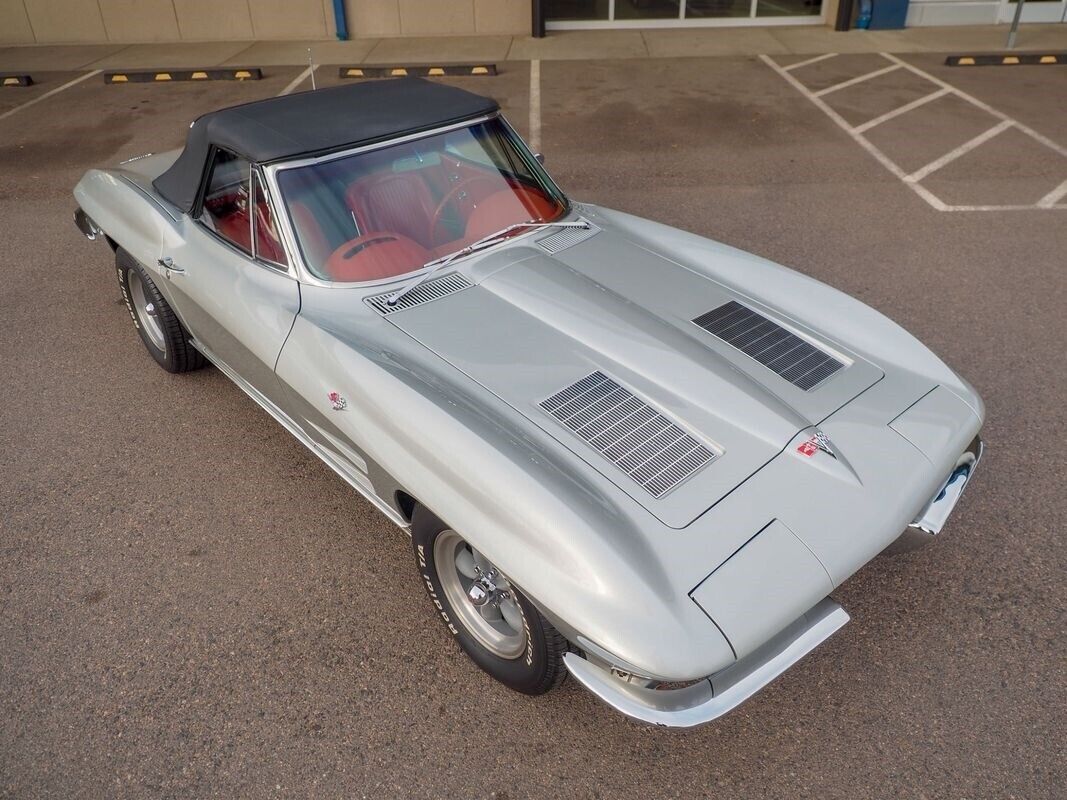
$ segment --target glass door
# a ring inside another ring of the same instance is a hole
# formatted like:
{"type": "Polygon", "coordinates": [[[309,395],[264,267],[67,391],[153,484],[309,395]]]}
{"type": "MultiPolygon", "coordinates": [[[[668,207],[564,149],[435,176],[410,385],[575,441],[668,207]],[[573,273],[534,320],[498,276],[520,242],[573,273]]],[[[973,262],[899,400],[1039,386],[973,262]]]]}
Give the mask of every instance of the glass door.
{"type": "Polygon", "coordinates": [[[810,24],[822,14],[822,0],[544,0],[546,18],[550,29],[649,27],[694,27],[718,25],[746,24],[746,20],[759,19],[762,24],[810,24]]]}

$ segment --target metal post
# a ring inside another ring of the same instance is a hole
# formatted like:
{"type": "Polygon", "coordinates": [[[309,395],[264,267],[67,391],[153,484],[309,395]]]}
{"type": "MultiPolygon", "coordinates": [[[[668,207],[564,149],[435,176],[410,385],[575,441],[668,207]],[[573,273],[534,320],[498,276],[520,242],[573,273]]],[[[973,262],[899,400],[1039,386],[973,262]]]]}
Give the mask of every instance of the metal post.
{"type": "Polygon", "coordinates": [[[544,7],[544,0],[531,0],[532,14],[532,28],[531,35],[535,38],[544,38],[546,34],[544,7]]]}
{"type": "Polygon", "coordinates": [[[834,31],[848,31],[851,26],[851,22],[853,11],[853,0],[839,0],[834,31]]]}
{"type": "Polygon", "coordinates": [[[1014,49],[1016,37],[1025,0],[1017,0],[1016,6],[1011,26],[1009,32],[1006,45],[1007,49],[1014,49]]]}

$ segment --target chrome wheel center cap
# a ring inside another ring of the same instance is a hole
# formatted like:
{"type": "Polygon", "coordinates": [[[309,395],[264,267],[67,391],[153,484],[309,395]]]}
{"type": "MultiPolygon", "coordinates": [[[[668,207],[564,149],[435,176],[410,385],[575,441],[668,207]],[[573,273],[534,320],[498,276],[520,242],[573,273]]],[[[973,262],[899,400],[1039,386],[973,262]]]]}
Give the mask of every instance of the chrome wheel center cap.
{"type": "Polygon", "coordinates": [[[156,316],[157,311],[154,303],[148,303],[145,307],[145,311],[148,315],[153,317],[156,316]]]}
{"type": "Polygon", "coordinates": [[[493,580],[496,571],[489,571],[491,572],[480,574],[479,576],[469,588],[467,592],[467,597],[473,606],[480,608],[499,599],[501,592],[495,584],[493,580]]]}

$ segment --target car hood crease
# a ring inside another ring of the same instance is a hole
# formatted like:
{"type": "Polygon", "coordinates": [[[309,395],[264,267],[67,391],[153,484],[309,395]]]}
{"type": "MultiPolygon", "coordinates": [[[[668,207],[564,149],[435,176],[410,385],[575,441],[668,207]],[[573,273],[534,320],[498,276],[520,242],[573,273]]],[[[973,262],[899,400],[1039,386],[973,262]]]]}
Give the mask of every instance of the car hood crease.
{"type": "Polygon", "coordinates": [[[636,246],[605,230],[586,243],[554,256],[521,244],[495,254],[474,287],[393,315],[387,319],[526,416],[614,482],[663,523],[675,528],[684,527],[778,454],[796,434],[836,410],[881,377],[880,370],[853,354],[849,368],[811,392],[804,392],[693,324],[692,318],[738,297],[718,283],[636,246]],[[613,378],[706,445],[718,457],[662,497],[654,497],[539,406],[546,398],[597,370],[613,378]],[[630,263],[624,273],[614,267],[622,257],[630,263]]]}

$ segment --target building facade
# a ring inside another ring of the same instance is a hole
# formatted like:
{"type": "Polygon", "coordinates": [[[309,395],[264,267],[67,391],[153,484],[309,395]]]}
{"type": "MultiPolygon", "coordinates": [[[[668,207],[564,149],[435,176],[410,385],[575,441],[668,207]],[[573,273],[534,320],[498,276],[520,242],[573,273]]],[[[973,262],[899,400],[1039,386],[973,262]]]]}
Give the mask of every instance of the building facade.
{"type": "MultiPolygon", "coordinates": [[[[335,0],[0,0],[0,44],[250,40],[333,39],[337,32],[335,0]]],[[[548,30],[644,27],[700,27],[744,25],[832,24],[838,0],[542,0],[548,30]]],[[[533,0],[343,0],[341,5],[350,38],[454,35],[530,35],[533,0]]],[[[991,24],[1010,20],[1015,7],[1011,0],[911,0],[907,25],[991,24]]],[[[1026,0],[1023,21],[1047,22],[1067,20],[1067,0],[1026,0]]]]}

